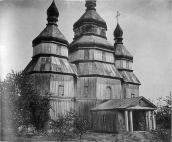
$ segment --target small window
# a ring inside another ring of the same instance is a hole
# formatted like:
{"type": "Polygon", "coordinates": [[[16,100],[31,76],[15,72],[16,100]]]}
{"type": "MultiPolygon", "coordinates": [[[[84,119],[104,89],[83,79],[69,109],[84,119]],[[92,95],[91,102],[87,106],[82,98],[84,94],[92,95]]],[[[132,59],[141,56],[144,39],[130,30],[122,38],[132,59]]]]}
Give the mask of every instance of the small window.
{"type": "Polygon", "coordinates": [[[106,61],[106,55],[104,51],[102,53],[102,61],[106,61]]]}
{"type": "Polygon", "coordinates": [[[89,58],[89,50],[85,50],[84,53],[84,59],[88,60],[89,58]]]}
{"type": "Polygon", "coordinates": [[[64,85],[59,85],[58,88],[58,92],[59,96],[64,96],[64,85]]]}
{"type": "Polygon", "coordinates": [[[86,84],[84,87],[84,95],[87,96],[88,94],[88,86],[86,84]]]}
{"type": "Polygon", "coordinates": [[[105,99],[111,99],[112,91],[110,86],[109,85],[106,89],[106,94],[105,99]]]}
{"type": "Polygon", "coordinates": [[[131,94],[131,98],[134,98],[135,96],[135,94],[131,94]]]}

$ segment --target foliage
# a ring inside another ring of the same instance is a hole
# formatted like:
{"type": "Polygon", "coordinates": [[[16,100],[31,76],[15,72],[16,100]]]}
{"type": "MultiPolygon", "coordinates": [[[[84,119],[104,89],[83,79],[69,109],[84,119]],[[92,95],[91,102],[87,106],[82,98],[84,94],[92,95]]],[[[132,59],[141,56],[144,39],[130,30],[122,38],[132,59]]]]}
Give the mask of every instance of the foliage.
{"type": "Polygon", "coordinates": [[[154,135],[154,139],[157,141],[167,141],[168,138],[169,140],[169,137],[170,133],[169,135],[171,124],[170,126],[171,122],[171,114],[170,110],[171,104],[172,95],[171,94],[168,96],[162,97],[158,99],[156,115],[156,119],[157,129],[152,131],[153,135],[154,135]]]}
{"type": "Polygon", "coordinates": [[[81,140],[81,138],[84,133],[86,133],[89,125],[88,126],[88,121],[76,115],[75,118],[74,123],[75,133],[78,134],[79,134],[80,138],[80,142],[81,140]]]}
{"type": "Polygon", "coordinates": [[[159,127],[155,130],[153,130],[151,131],[153,135],[153,139],[157,141],[156,142],[160,141],[164,141],[167,142],[167,141],[169,138],[169,131],[166,129],[164,129],[159,127]]]}
{"type": "Polygon", "coordinates": [[[159,98],[158,101],[158,105],[157,105],[158,107],[156,113],[156,120],[157,126],[163,129],[170,129],[170,125],[168,124],[171,124],[171,116],[170,109],[172,96],[171,94],[168,96],[159,98]]]}
{"type": "Polygon", "coordinates": [[[21,72],[17,73],[16,74],[13,70],[12,73],[9,73],[6,78],[2,83],[4,94],[9,99],[7,99],[10,110],[11,117],[15,128],[17,128],[21,125],[25,125],[27,126],[31,124],[38,129],[42,129],[44,125],[44,124],[49,118],[49,107],[50,109],[49,101],[49,97],[41,96],[34,86],[34,80],[31,76],[22,74],[21,72]]]}
{"type": "Polygon", "coordinates": [[[87,132],[88,125],[87,121],[83,119],[79,116],[73,111],[69,111],[67,114],[63,115],[59,115],[57,120],[52,120],[51,127],[52,127],[54,131],[54,135],[55,134],[59,137],[62,142],[65,137],[71,138],[75,136],[78,136],[79,134],[80,140],[81,142],[81,136],[85,133],[87,132]]]}

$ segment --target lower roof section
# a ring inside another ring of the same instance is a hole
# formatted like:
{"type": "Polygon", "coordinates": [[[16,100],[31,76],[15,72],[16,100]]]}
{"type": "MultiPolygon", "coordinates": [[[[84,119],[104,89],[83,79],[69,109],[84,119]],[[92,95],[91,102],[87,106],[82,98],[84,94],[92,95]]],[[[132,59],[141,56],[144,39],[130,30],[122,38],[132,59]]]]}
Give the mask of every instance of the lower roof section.
{"type": "Polygon", "coordinates": [[[81,62],[83,63],[79,63],[77,67],[78,75],[81,76],[86,76],[84,75],[90,76],[88,75],[93,76],[102,76],[106,77],[107,75],[107,77],[116,78],[122,79],[121,75],[120,74],[116,68],[114,64],[110,64],[101,62],[81,62]]]}
{"type": "Polygon", "coordinates": [[[77,73],[76,66],[74,64],[70,64],[67,59],[55,57],[53,56],[49,56],[51,57],[43,57],[33,58],[27,66],[24,71],[24,73],[30,73],[37,72],[41,73],[41,72],[43,73],[48,72],[64,74],[72,74],[77,75],[77,73]]]}
{"type": "Polygon", "coordinates": [[[119,72],[123,79],[125,83],[129,83],[138,85],[142,85],[141,84],[139,80],[133,72],[131,71],[121,70],[123,71],[119,71],[119,72]]]}
{"type": "Polygon", "coordinates": [[[138,97],[131,98],[121,99],[115,99],[109,100],[99,105],[94,108],[90,109],[93,111],[110,110],[137,110],[141,109],[142,110],[155,110],[157,107],[151,102],[142,96],[138,97]]]}

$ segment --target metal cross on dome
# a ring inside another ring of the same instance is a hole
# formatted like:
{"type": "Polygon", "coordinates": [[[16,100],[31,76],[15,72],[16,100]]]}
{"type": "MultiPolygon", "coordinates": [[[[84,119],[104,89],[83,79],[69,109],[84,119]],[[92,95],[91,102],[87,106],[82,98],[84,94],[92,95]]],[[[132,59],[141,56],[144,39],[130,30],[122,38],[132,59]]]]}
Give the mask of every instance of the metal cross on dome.
{"type": "Polygon", "coordinates": [[[118,20],[120,19],[118,19],[120,15],[119,11],[117,11],[117,16],[116,14],[117,22],[118,24],[118,20]]]}

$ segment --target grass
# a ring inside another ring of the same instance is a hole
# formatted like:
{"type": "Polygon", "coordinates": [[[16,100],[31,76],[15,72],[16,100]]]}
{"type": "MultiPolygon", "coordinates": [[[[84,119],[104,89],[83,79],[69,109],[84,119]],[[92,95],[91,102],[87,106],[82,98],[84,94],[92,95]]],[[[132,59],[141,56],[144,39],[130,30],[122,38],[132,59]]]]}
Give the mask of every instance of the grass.
{"type": "MultiPolygon", "coordinates": [[[[111,134],[103,133],[87,132],[82,138],[82,142],[158,142],[152,139],[153,137],[151,133],[147,132],[132,132],[134,133],[127,132],[119,134],[111,134]]],[[[37,136],[27,137],[29,136],[21,137],[17,137],[11,134],[11,135],[8,134],[3,140],[7,141],[20,142],[31,142],[54,141],[61,141],[55,136],[37,136]]],[[[79,137],[78,137],[74,139],[69,139],[69,138],[64,140],[63,142],[80,142],[79,137]]],[[[168,141],[170,142],[170,140],[168,141]]]]}

